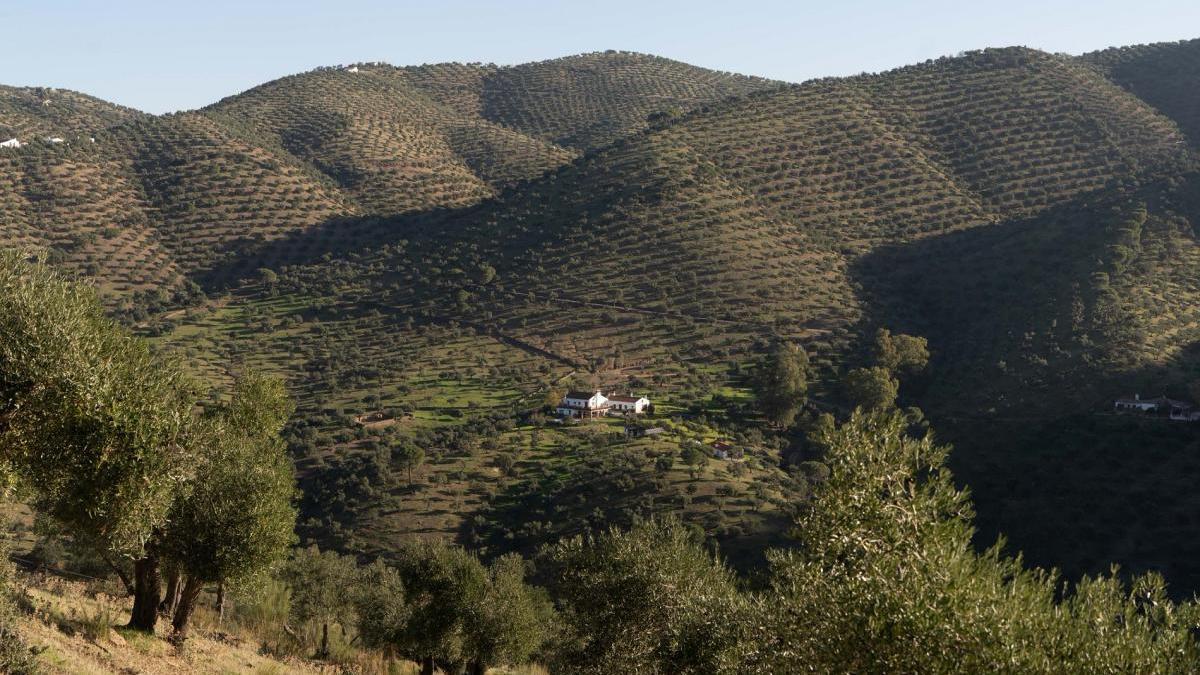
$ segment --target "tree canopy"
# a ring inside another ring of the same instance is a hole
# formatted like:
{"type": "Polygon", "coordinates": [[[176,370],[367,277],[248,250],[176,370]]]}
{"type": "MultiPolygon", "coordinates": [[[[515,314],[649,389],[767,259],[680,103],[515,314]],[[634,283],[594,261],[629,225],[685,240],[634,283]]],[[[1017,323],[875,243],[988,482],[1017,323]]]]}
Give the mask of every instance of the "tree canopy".
{"type": "Polygon", "coordinates": [[[147,345],[106,317],[94,293],[42,265],[30,263],[11,251],[0,255],[0,443],[5,459],[32,490],[34,506],[65,524],[75,535],[94,542],[101,550],[139,558],[155,529],[164,522],[179,491],[193,476],[188,443],[195,387],[177,366],[152,355],[147,345]]]}
{"type": "Polygon", "coordinates": [[[884,410],[894,406],[899,392],[899,383],[886,368],[878,366],[853,370],[846,374],[842,383],[845,394],[852,404],[867,410],[884,410]]]}
{"type": "Polygon", "coordinates": [[[875,358],[878,365],[895,373],[914,374],[924,369],[928,363],[930,357],[927,338],[902,334],[893,334],[887,329],[881,328],[876,332],[875,345],[875,358]]]}
{"type": "Polygon", "coordinates": [[[759,404],[766,417],[774,424],[787,427],[791,424],[804,403],[808,388],[809,359],[806,351],[797,344],[781,341],[776,343],[770,352],[759,364],[755,376],[755,383],[759,404]]]}

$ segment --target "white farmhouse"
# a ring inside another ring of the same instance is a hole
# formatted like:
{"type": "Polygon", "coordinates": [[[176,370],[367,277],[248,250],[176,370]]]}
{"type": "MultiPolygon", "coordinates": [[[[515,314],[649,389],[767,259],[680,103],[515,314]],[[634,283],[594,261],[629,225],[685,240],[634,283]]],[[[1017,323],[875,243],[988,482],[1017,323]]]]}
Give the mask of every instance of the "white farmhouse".
{"type": "Polygon", "coordinates": [[[578,391],[568,392],[556,409],[556,413],[565,417],[591,418],[607,416],[611,413],[622,414],[641,414],[647,411],[650,405],[650,400],[643,396],[605,396],[600,390],[593,393],[578,391]]]}
{"type": "Polygon", "coordinates": [[[1,142],[0,143],[0,148],[19,148],[23,145],[17,138],[14,138],[1,142]]]}
{"type": "Polygon", "coordinates": [[[60,144],[65,142],[64,138],[58,137],[47,137],[43,140],[52,144],[60,144]]]}
{"type": "Polygon", "coordinates": [[[641,414],[649,407],[650,403],[649,399],[643,396],[639,397],[631,396],[619,396],[615,395],[608,398],[614,412],[641,414]]]}
{"type": "Polygon", "coordinates": [[[1118,411],[1132,411],[1147,412],[1156,411],[1159,407],[1159,402],[1154,399],[1141,399],[1139,394],[1135,394],[1131,397],[1126,397],[1118,398],[1114,404],[1114,409],[1118,411]]]}
{"type": "Polygon", "coordinates": [[[592,393],[572,391],[567,393],[556,410],[557,413],[564,416],[586,418],[606,416],[610,408],[609,400],[599,391],[592,393]]]}

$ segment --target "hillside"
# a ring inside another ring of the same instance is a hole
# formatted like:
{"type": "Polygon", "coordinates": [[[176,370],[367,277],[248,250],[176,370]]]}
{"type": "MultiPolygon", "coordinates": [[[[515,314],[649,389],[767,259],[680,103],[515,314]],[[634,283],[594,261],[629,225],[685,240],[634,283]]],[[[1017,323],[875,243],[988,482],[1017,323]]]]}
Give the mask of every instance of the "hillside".
{"type": "Polygon", "coordinates": [[[510,67],[452,64],[399,68],[384,64],[362,64],[334,69],[323,69],[278,80],[221,101],[205,110],[216,119],[232,119],[258,131],[333,178],[372,213],[393,214],[473,204],[514,183],[538,177],[572,160],[580,151],[597,148],[643,128],[649,115],[660,112],[687,110],[733,95],[775,86],[767,80],[717,73],[656,57],[607,52],[510,67]]]}
{"type": "Polygon", "coordinates": [[[510,67],[472,64],[327,68],[276,80],[192,113],[115,118],[90,140],[0,150],[4,236],[9,244],[50,250],[53,259],[98,279],[114,295],[181,289],[137,316],[143,328],[214,384],[248,367],[283,376],[300,406],[288,434],[305,493],[302,537],[357,552],[385,553],[402,537],[449,537],[490,553],[524,550],[602,522],[627,523],[647,514],[676,513],[749,565],[820,476],[797,436],[765,427],[747,373],[773,339],[799,340],[813,358],[812,411],[842,411],[840,377],[863,363],[876,327],[926,336],[933,355],[927,375],[902,383],[901,405],[917,407],[957,448],[950,464],[975,491],[984,539],[1002,530],[1035,560],[1083,573],[1117,559],[1137,569],[1166,566],[1184,585],[1200,584],[1200,572],[1174,554],[1193,528],[1180,477],[1193,435],[1102,415],[1111,396],[1157,388],[1178,398],[1200,371],[1194,346],[1200,339],[1194,132],[1186,96],[1200,84],[1191,42],[1069,57],[1020,48],[989,49],[876,74],[791,85],[709,71],[654,57],[613,52],[510,67]],[[538,412],[569,386],[646,393],[666,431],[656,440],[625,438],[620,422],[579,427],[550,423],[538,412]],[[1133,547],[1143,520],[1093,504],[1101,492],[1129,505],[1146,493],[1170,495],[1161,537],[1133,547]],[[682,465],[682,450],[723,437],[752,449],[750,461],[682,465]],[[421,445],[426,458],[410,475],[392,450],[407,440],[421,445]],[[1127,459],[1151,437],[1181,454],[1127,459]],[[1060,537],[1069,521],[1089,536],[1060,537]]]}
{"type": "Polygon", "coordinates": [[[1186,84],[1200,76],[1200,39],[1173,43],[1164,43],[1115,48],[1085,55],[1081,59],[1095,67],[1115,82],[1174,120],[1187,136],[1193,148],[1200,147],[1200,97],[1195,88],[1186,84]]]}
{"type": "MultiPolygon", "coordinates": [[[[1097,194],[1122,195],[1144,181],[1181,172],[1188,160],[1173,122],[1074,60],[1018,48],[975,53],[872,76],[814,82],[737,98],[680,116],[656,118],[646,130],[469,208],[403,216],[376,231],[400,232],[321,264],[282,268],[275,286],[248,284],[232,297],[245,314],[218,307],[181,326],[168,340],[202,364],[212,355],[234,356],[290,377],[313,429],[303,452],[313,517],[304,532],[339,531],[340,541],[373,550],[397,535],[456,530],[468,541],[494,546],[493,529],[513,513],[537,510],[504,480],[494,487],[486,467],[526,440],[495,425],[561,385],[561,378],[599,387],[646,391],[678,411],[705,415],[745,396],[744,367],[775,334],[804,340],[817,364],[820,397],[836,397],[837,374],[859,357],[859,336],[881,323],[931,337],[940,387],[915,388],[911,396],[940,428],[966,409],[992,408],[1022,391],[1035,398],[1046,391],[1010,352],[986,345],[1049,312],[1062,312],[1060,289],[1031,297],[1019,289],[1046,284],[1035,276],[1051,264],[1063,290],[1079,286],[1097,323],[1083,370],[1060,358],[1050,370],[1076,388],[1094,387],[1116,362],[1129,373],[1158,359],[1179,339],[1170,319],[1193,296],[1184,267],[1138,268],[1113,284],[1173,269],[1182,305],[1138,299],[1153,334],[1146,349],[1126,350],[1120,315],[1108,316],[1093,283],[1097,258],[1111,258],[1123,235],[1119,222],[1097,230],[1086,214],[1097,194]],[[425,466],[425,486],[411,492],[385,471],[387,457],[354,418],[388,409],[398,429],[454,428],[469,419],[490,419],[478,455],[457,448],[454,436],[432,439],[442,459],[425,466]],[[927,295],[939,291],[966,300],[991,298],[971,285],[1012,289],[984,311],[927,295]],[[987,366],[1006,358],[1014,364],[1009,377],[995,377],[987,366]],[[372,475],[365,490],[348,478],[372,475]]],[[[548,457],[520,462],[520,475],[553,472],[556,486],[572,482],[548,457]]],[[[1188,240],[1185,227],[1149,250],[1176,250],[1188,240]]],[[[443,86],[440,97],[467,96],[471,88],[443,86]]],[[[1031,358],[1049,357],[1057,347],[1039,341],[1031,358]]],[[[1086,410],[1095,400],[1068,402],[1063,410],[1086,410]]],[[[963,457],[984,450],[961,441],[963,457]]],[[[584,513],[602,503],[585,494],[584,513]]],[[[986,524],[993,503],[980,503],[986,524]]],[[[757,528],[739,516],[737,528],[757,528]]]]}
{"type": "Polygon", "coordinates": [[[68,137],[87,136],[119,123],[146,116],[142,113],[74,91],[43,87],[13,87],[0,85],[0,135],[6,140],[14,137],[23,142],[32,142],[49,137],[68,137]]]}
{"type": "Polygon", "coordinates": [[[573,152],[522,135],[456,109],[440,105],[404,82],[390,66],[363,66],[354,70],[328,69],[285,78],[216,104],[208,111],[217,120],[229,118],[255,129],[336,181],[365,208],[375,213],[392,214],[473,203],[493,194],[497,186],[538,175],[571,159],[573,152]]]}

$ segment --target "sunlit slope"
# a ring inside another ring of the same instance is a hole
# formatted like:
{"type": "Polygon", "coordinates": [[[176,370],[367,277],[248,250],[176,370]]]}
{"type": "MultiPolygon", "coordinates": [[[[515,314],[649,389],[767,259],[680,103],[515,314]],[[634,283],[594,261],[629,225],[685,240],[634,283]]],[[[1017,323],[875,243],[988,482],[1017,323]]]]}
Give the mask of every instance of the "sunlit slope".
{"type": "Polygon", "coordinates": [[[59,145],[35,145],[0,153],[0,238],[4,245],[23,249],[46,258],[82,276],[94,278],[104,293],[122,293],[172,288],[182,280],[181,271],[170,252],[163,246],[141,187],[129,161],[103,143],[66,143],[59,145]]]}
{"type": "Polygon", "coordinates": [[[480,110],[487,119],[561,145],[582,149],[600,147],[645,127],[648,117],[655,113],[688,111],[729,97],[777,87],[780,83],[764,79],[714,71],[655,56],[625,52],[606,52],[587,54],[499,69],[484,80],[480,110]]]}
{"type": "Polygon", "coordinates": [[[44,87],[13,87],[0,85],[0,141],[15,137],[22,142],[32,142],[46,138],[65,138],[75,136],[87,136],[123,121],[146,116],[142,113],[74,91],[44,87]]]}
{"type": "Polygon", "coordinates": [[[276,140],[284,148],[331,177],[371,213],[394,214],[475,203],[493,194],[497,188],[518,180],[534,177],[571,159],[572,152],[492,124],[468,111],[441,104],[404,80],[403,71],[389,66],[363,66],[357,70],[327,69],[284,78],[222,101],[207,110],[215,119],[234,119],[276,140]]]}
{"type": "Polygon", "coordinates": [[[353,206],[332,186],[324,183],[290,156],[254,143],[203,115],[184,113],[113,128],[110,142],[124,152],[144,192],[151,218],[165,246],[188,272],[201,273],[230,255],[248,256],[264,242],[298,231],[307,230],[355,212],[353,206]]]}

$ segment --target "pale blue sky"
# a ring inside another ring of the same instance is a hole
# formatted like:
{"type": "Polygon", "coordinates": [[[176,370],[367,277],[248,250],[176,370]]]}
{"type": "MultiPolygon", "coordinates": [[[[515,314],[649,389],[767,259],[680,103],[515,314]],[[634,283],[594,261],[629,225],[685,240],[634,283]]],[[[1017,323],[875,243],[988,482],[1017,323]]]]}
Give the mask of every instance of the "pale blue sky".
{"type": "Polygon", "coordinates": [[[892,0],[749,0],[726,2],[707,0],[613,0],[578,2],[448,0],[421,2],[366,0],[268,2],[259,0],[0,0],[0,84],[68,87],[154,113],[198,107],[276,77],[323,65],[380,60],[399,65],[452,61],[478,61],[511,64],[609,48],[654,53],[703,66],[792,81],[881,70],[984,46],[1023,45],[1058,52],[1079,53],[1109,46],[1200,37],[1200,0],[892,0]]]}

